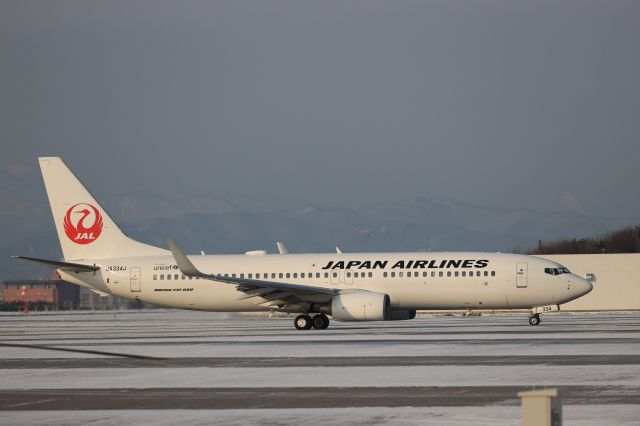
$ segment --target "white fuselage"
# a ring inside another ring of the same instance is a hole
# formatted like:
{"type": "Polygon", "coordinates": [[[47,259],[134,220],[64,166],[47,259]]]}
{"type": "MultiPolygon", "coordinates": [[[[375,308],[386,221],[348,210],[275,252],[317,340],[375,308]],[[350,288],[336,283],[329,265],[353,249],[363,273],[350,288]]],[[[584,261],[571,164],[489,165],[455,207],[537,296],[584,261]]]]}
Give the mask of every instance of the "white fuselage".
{"type": "MultiPolygon", "coordinates": [[[[589,282],[571,273],[551,275],[544,270],[561,266],[554,262],[531,256],[495,253],[429,252],[408,253],[374,253],[251,255],[208,255],[189,257],[195,266],[204,273],[345,290],[366,290],[389,295],[392,309],[429,310],[474,309],[528,309],[533,307],[562,304],[588,293],[592,288],[589,282]]],[[[263,305],[261,297],[249,298],[233,284],[183,276],[171,255],[88,260],[84,263],[99,265],[100,271],[75,273],[60,271],[63,279],[117,296],[169,307],[214,311],[257,311],[274,309],[263,305]]]]}

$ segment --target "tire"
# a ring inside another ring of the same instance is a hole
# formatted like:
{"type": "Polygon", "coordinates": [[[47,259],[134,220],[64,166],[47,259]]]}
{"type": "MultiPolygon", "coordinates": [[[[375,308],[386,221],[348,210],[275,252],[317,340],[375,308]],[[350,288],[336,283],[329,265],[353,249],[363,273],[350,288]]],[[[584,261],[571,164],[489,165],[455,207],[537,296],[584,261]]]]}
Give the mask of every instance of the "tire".
{"type": "Polygon", "coordinates": [[[531,326],[535,326],[539,325],[540,321],[540,319],[539,315],[533,315],[529,317],[529,323],[531,326]]]}
{"type": "Polygon", "coordinates": [[[296,329],[301,330],[309,330],[312,326],[312,320],[310,316],[308,315],[303,314],[297,316],[294,321],[294,325],[296,329]]]}
{"type": "Polygon", "coordinates": [[[329,324],[329,319],[326,315],[322,314],[321,314],[314,316],[312,320],[312,324],[313,328],[318,329],[324,329],[328,328],[329,324]]]}
{"type": "Polygon", "coordinates": [[[327,329],[329,326],[330,322],[329,318],[325,315],[324,314],[322,315],[324,322],[322,329],[327,329]]]}

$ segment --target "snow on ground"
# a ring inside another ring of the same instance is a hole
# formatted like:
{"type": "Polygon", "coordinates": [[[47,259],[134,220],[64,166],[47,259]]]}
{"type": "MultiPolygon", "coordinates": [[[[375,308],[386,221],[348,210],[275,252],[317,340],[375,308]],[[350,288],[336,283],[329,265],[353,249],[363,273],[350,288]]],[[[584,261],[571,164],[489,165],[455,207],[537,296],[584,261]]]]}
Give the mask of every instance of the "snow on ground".
{"type": "MultiPolygon", "coordinates": [[[[466,317],[427,316],[411,321],[356,323],[333,322],[329,330],[300,332],[294,329],[290,318],[245,318],[238,315],[168,310],[162,311],[18,315],[0,317],[0,343],[51,346],[160,357],[306,357],[313,353],[337,357],[348,356],[447,356],[452,354],[481,356],[532,355],[609,355],[613,354],[640,355],[640,328],[637,314],[581,315],[556,314],[544,315],[542,325],[535,327],[528,326],[525,315],[466,317]]],[[[59,358],[99,356],[49,350],[0,346],[0,358],[59,358]]]]}
{"type": "Polygon", "coordinates": [[[86,389],[125,388],[192,388],[225,387],[234,388],[269,387],[305,387],[312,383],[314,387],[368,387],[457,386],[515,386],[574,385],[597,386],[602,385],[640,387],[640,365],[606,365],[595,368],[589,365],[581,366],[512,365],[508,366],[399,366],[377,367],[288,367],[214,368],[203,367],[191,368],[76,368],[8,369],[2,371],[1,389],[86,389]]]}
{"type": "MultiPolygon", "coordinates": [[[[640,315],[636,313],[617,313],[592,315],[563,313],[544,315],[540,327],[529,327],[525,314],[497,316],[465,317],[424,316],[412,321],[366,323],[332,323],[330,330],[295,331],[291,318],[246,318],[237,315],[165,310],[148,312],[46,313],[31,315],[0,315],[0,343],[35,346],[31,348],[0,346],[0,358],[31,359],[100,357],[104,355],[65,352],[37,347],[43,346],[170,358],[197,357],[335,357],[476,356],[501,357],[514,355],[531,356],[576,355],[576,365],[467,365],[356,367],[206,367],[160,368],[162,363],[144,368],[66,368],[0,369],[0,390],[68,389],[181,388],[298,387],[360,387],[401,386],[411,392],[411,386],[518,386],[592,386],[596,393],[608,386],[624,387],[624,392],[635,392],[640,386],[640,315]],[[580,365],[580,355],[638,355],[638,361],[607,365],[580,365]]],[[[490,406],[454,407],[373,407],[312,409],[156,410],[0,411],[0,425],[49,424],[53,425],[82,424],[104,425],[139,424],[145,425],[202,424],[242,425],[247,424],[367,425],[381,424],[404,425],[520,425],[519,406],[490,406]]],[[[640,405],[571,405],[563,407],[565,426],[640,425],[640,405]]],[[[595,394],[591,401],[604,404],[595,394]]]]}
{"type": "MultiPolygon", "coordinates": [[[[45,424],[53,426],[66,425],[118,426],[124,424],[132,424],[144,426],[172,426],[176,424],[241,426],[250,424],[273,425],[316,425],[331,426],[356,425],[369,426],[378,424],[391,425],[410,425],[455,426],[465,425],[482,426],[521,426],[521,408],[516,406],[486,406],[484,407],[432,407],[418,408],[410,407],[390,408],[378,407],[356,408],[311,409],[209,410],[156,410],[60,411],[20,411],[0,412],[0,423],[7,426],[45,424]]],[[[563,426],[623,426],[640,425],[640,409],[633,405],[597,405],[587,406],[565,405],[563,409],[563,426]]]]}

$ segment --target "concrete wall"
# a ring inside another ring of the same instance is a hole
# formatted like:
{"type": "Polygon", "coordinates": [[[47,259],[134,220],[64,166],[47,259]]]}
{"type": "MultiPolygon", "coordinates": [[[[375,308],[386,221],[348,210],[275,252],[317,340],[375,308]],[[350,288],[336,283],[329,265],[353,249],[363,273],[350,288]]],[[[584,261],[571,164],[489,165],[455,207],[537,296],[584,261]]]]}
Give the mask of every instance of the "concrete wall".
{"type": "Polygon", "coordinates": [[[575,255],[550,255],[540,256],[557,262],[569,268],[573,273],[586,278],[588,274],[592,274],[595,278],[592,282],[594,289],[588,294],[578,299],[561,306],[561,310],[566,311],[625,310],[640,310],[640,253],[635,254],[597,254],[575,255]]]}

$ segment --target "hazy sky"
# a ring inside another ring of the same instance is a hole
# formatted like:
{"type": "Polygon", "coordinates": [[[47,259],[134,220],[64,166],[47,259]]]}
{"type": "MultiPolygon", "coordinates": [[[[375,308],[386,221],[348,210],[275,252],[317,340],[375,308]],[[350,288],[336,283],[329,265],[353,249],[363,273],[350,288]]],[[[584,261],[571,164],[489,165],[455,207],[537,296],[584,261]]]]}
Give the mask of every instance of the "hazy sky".
{"type": "Polygon", "coordinates": [[[414,197],[446,197],[470,202],[551,210],[575,209],[593,215],[640,216],[640,1],[626,1],[476,1],[124,1],[0,1],[0,169],[9,174],[38,175],[36,156],[59,155],[97,192],[126,193],[140,191],[256,200],[261,203],[348,205],[414,197]]]}

